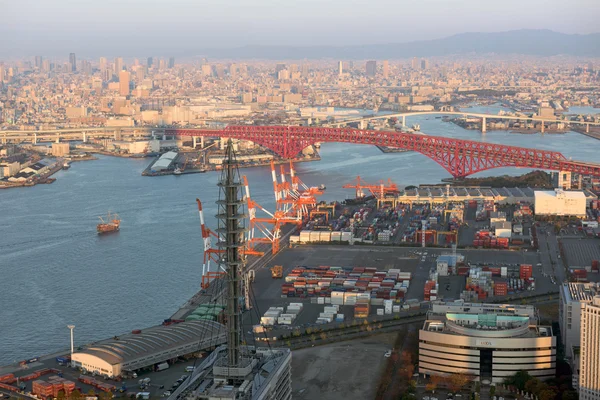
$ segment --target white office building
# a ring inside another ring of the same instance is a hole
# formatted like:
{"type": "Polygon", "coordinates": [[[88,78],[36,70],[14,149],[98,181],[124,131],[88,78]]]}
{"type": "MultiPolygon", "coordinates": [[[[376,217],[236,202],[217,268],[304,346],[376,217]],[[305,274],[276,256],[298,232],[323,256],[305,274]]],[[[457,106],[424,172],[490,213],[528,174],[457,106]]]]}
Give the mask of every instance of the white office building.
{"type": "Polygon", "coordinates": [[[533,306],[523,306],[456,302],[458,303],[434,303],[422,328],[419,333],[419,370],[420,374],[445,376],[457,373],[473,376],[476,381],[500,383],[520,370],[525,370],[531,375],[543,380],[554,377],[556,364],[556,339],[550,326],[539,326],[537,312],[533,306]]]}

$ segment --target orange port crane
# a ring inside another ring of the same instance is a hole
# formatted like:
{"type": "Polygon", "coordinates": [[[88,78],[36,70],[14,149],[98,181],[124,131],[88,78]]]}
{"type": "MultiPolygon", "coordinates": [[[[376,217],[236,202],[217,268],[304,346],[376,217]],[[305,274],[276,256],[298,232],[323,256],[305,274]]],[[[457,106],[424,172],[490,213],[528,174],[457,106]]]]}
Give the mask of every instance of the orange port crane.
{"type": "Polygon", "coordinates": [[[359,175],[354,182],[343,185],[343,188],[350,189],[355,189],[356,193],[356,199],[360,198],[365,197],[365,190],[368,190],[373,196],[379,200],[383,199],[386,194],[399,193],[399,190],[396,184],[391,181],[389,178],[387,182],[382,181],[378,184],[375,185],[366,183],[359,175]]]}
{"type": "Polygon", "coordinates": [[[205,289],[207,288],[212,280],[222,277],[226,273],[223,271],[211,271],[211,263],[214,262],[222,269],[224,269],[219,265],[220,261],[220,255],[224,252],[221,250],[212,248],[212,237],[219,239],[218,235],[205,226],[203,210],[201,201],[197,198],[196,200],[198,207],[201,228],[204,248],[202,272],[202,278],[201,287],[205,289]]]}
{"type": "Polygon", "coordinates": [[[292,160],[290,160],[288,173],[286,173],[284,166],[280,166],[280,182],[278,182],[274,162],[271,160],[271,168],[275,198],[277,206],[277,212],[280,212],[289,222],[285,223],[293,223],[299,226],[309,217],[309,211],[315,208],[317,204],[316,196],[322,195],[323,191],[319,188],[315,187],[309,187],[301,181],[295,172],[292,160]],[[289,182],[285,179],[287,174],[291,177],[289,182]]]}

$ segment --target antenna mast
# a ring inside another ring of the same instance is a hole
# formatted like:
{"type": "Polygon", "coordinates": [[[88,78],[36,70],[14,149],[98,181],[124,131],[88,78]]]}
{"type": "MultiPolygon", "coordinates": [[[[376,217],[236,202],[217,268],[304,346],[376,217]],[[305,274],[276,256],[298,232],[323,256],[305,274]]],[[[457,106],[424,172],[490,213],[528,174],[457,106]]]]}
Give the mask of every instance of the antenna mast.
{"type": "Polygon", "coordinates": [[[218,223],[219,246],[224,250],[220,262],[226,273],[227,289],[227,329],[228,341],[227,345],[228,351],[228,364],[230,368],[239,366],[241,357],[240,349],[241,337],[241,304],[240,299],[242,295],[242,275],[244,268],[243,251],[246,228],[243,221],[246,217],[243,211],[244,202],[242,193],[244,186],[239,174],[231,140],[229,140],[226,149],[226,156],[223,162],[223,171],[219,182],[220,194],[217,203],[219,210],[217,215],[218,223]]]}

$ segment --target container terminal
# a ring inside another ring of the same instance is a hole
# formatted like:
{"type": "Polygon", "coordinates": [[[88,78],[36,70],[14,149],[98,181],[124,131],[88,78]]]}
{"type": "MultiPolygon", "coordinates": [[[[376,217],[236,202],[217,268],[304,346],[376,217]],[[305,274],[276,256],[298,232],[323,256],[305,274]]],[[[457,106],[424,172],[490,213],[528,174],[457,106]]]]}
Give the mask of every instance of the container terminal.
{"type": "MultiPolygon", "coordinates": [[[[348,184],[358,197],[353,201],[327,204],[318,200],[320,189],[306,187],[297,176],[291,163],[288,169],[281,167],[279,175],[272,164],[276,210],[264,210],[270,218],[256,217],[263,209],[251,199],[247,180],[243,177],[238,185],[245,189],[244,200],[249,210],[248,231],[245,242],[246,266],[243,277],[246,303],[242,308],[240,338],[247,352],[262,361],[275,360],[287,366],[292,356],[284,350],[267,350],[274,347],[288,348],[310,331],[344,329],[362,321],[388,323],[410,316],[425,321],[427,311],[438,302],[488,303],[548,301],[558,296],[558,285],[567,280],[599,281],[600,250],[597,244],[600,203],[592,191],[539,190],[528,188],[439,187],[423,186],[415,189],[401,190],[391,182],[348,184]],[[561,216],[563,204],[577,202],[572,211],[578,218],[561,216]],[[267,228],[267,235],[254,234],[261,225],[267,228]]],[[[159,325],[72,348],[55,354],[27,359],[18,364],[0,368],[0,391],[25,397],[30,393],[46,398],[78,389],[85,393],[92,389],[119,397],[137,396],[150,398],[179,396],[184,390],[199,397],[212,387],[213,394],[225,389],[204,382],[216,382],[205,374],[221,371],[218,362],[227,352],[227,294],[222,273],[209,262],[222,263],[222,249],[205,240],[205,268],[200,290],[183,306],[159,325]],[[188,391],[188,379],[196,385],[188,391]]],[[[203,239],[213,232],[203,226],[203,239]]]]}

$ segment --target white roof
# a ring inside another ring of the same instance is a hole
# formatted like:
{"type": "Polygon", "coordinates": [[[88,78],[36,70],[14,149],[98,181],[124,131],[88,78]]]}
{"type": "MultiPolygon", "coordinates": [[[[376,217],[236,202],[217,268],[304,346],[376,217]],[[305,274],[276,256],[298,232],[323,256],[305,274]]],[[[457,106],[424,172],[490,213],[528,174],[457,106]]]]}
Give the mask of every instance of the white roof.
{"type": "Polygon", "coordinates": [[[560,189],[556,189],[553,191],[534,191],[534,196],[537,198],[543,198],[545,197],[550,198],[554,198],[560,195],[564,197],[571,198],[581,198],[585,199],[586,197],[583,191],[565,191],[560,189]]]}

